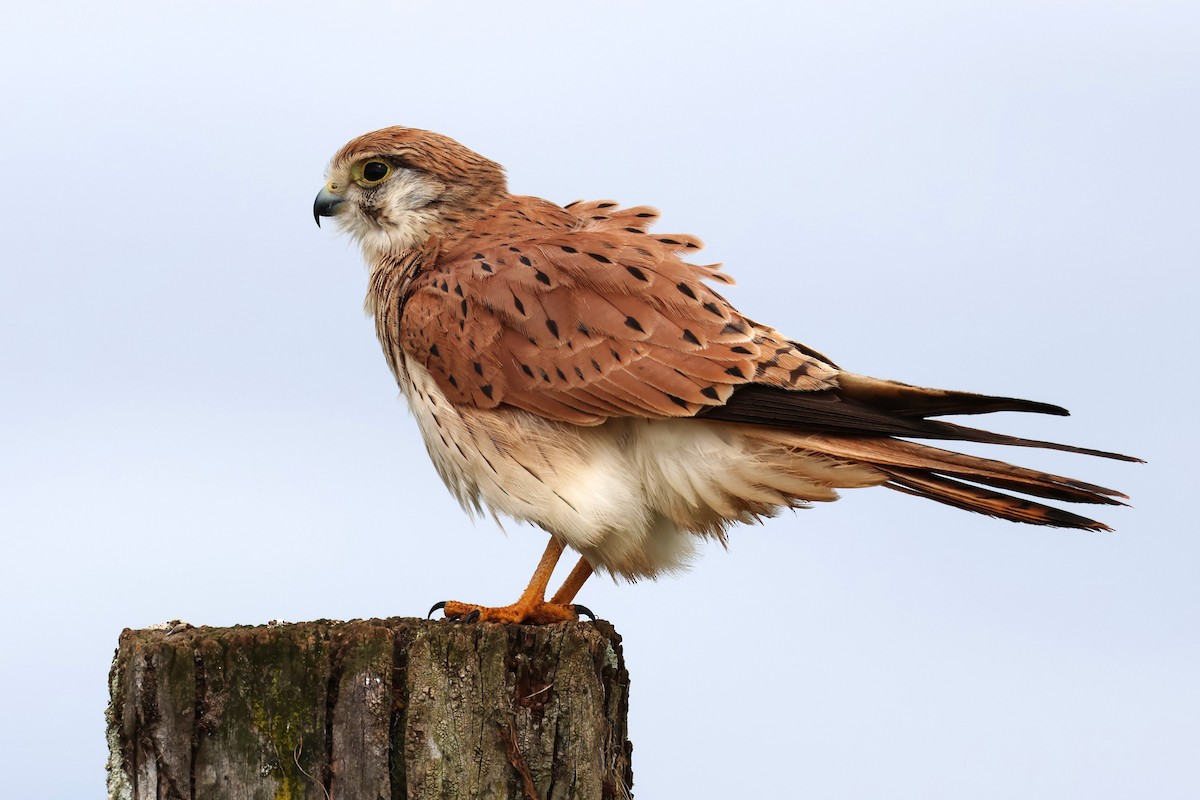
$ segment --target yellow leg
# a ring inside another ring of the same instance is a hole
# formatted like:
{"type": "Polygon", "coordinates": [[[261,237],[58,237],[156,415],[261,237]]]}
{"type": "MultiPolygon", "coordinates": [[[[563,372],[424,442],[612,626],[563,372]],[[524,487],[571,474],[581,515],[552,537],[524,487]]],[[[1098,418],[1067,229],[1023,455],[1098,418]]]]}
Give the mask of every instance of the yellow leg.
{"type": "MultiPolygon", "coordinates": [[[[455,601],[448,601],[433,608],[442,607],[447,618],[468,618],[485,622],[497,622],[543,624],[579,619],[568,601],[558,601],[561,590],[550,603],[545,600],[547,585],[565,546],[552,536],[550,541],[528,585],[516,603],[501,607],[487,607],[455,601]]],[[[578,584],[587,578],[585,574],[578,584]]],[[[572,575],[580,570],[577,566],[572,575]]],[[[579,589],[577,585],[571,596],[579,589]]]]}
{"type": "Polygon", "coordinates": [[[571,604],[581,587],[593,573],[593,568],[585,558],[581,558],[566,579],[563,584],[549,602],[556,604],[571,604]]]}

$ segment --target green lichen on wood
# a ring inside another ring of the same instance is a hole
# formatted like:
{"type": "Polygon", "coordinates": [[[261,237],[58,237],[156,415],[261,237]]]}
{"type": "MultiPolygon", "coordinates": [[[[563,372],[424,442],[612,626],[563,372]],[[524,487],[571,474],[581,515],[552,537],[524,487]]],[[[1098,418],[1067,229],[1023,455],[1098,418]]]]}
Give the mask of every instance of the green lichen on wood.
{"type": "Polygon", "coordinates": [[[294,800],[312,796],[313,783],[319,783],[324,755],[327,661],[325,636],[314,630],[305,630],[301,636],[278,636],[269,627],[191,632],[203,671],[196,753],[196,797],[228,789],[230,765],[257,764],[257,780],[239,780],[251,797],[274,800],[294,800]]]}
{"type": "Polygon", "coordinates": [[[630,780],[624,716],[629,682],[619,659],[620,638],[605,623],[546,626],[458,625],[405,618],[344,623],[322,622],[270,627],[125,632],[110,678],[113,700],[109,712],[113,772],[109,791],[120,800],[188,798],[256,800],[399,798],[513,797],[616,799],[627,797],[630,780]]]}

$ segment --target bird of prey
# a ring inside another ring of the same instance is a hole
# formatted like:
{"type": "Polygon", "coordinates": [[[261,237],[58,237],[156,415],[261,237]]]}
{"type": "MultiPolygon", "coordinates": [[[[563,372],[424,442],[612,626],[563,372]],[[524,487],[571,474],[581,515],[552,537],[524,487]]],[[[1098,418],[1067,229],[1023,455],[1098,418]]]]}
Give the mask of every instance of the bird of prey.
{"type": "Polygon", "coordinates": [[[911,440],[954,440],[1043,448],[1135,461],[1120,454],[1007,436],[932,418],[946,415],[1017,411],[1066,415],[1061,407],[1019,399],[919,387],[848,372],[820,353],[744,316],[712,287],[731,282],[718,266],[685,261],[702,246],[692,235],[650,233],[657,211],[605,201],[556,203],[508,193],[503,168],[443,134],[393,126],[355,138],[336,152],[313,208],[316,221],[329,216],[360,245],[370,273],[366,304],[387,359],[442,480],[468,512],[489,511],[539,525],[551,540],[527,588],[516,603],[495,609],[451,600],[443,604],[446,616],[488,621],[545,623],[578,618],[573,598],[594,569],[633,580],[678,570],[687,564],[700,537],[723,539],[731,526],[836,497],[838,488],[881,486],[1002,519],[1047,526],[1107,531],[1103,523],[1039,502],[1043,500],[1119,505],[1122,493],[1089,483],[911,440]],[[566,546],[582,556],[562,587],[547,601],[547,581],[566,546]]]}

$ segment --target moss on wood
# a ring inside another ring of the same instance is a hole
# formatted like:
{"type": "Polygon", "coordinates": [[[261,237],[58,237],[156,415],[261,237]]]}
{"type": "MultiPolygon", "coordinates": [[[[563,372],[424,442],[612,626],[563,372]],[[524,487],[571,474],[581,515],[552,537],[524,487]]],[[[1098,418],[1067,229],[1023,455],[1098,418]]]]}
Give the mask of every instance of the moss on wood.
{"type": "Polygon", "coordinates": [[[498,797],[529,798],[628,798],[631,779],[626,724],[629,680],[622,663],[620,638],[607,623],[569,623],[551,626],[467,625],[398,618],[340,623],[327,621],[266,627],[194,628],[168,635],[162,630],[124,631],[109,679],[110,798],[147,798],[305,800],[498,797]]]}

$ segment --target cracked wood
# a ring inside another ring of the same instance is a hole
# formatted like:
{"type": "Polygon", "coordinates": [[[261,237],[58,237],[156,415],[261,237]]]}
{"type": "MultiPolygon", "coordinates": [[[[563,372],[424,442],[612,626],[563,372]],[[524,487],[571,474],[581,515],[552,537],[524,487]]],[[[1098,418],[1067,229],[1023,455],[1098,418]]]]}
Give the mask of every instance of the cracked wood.
{"type": "Polygon", "coordinates": [[[110,675],[109,738],[109,797],[124,800],[264,799],[351,800],[490,797],[548,800],[630,798],[631,775],[626,724],[628,684],[619,637],[608,623],[569,623],[549,626],[465,625],[395,618],[382,620],[225,628],[193,628],[169,635],[159,630],[124,630],[110,675]]]}

